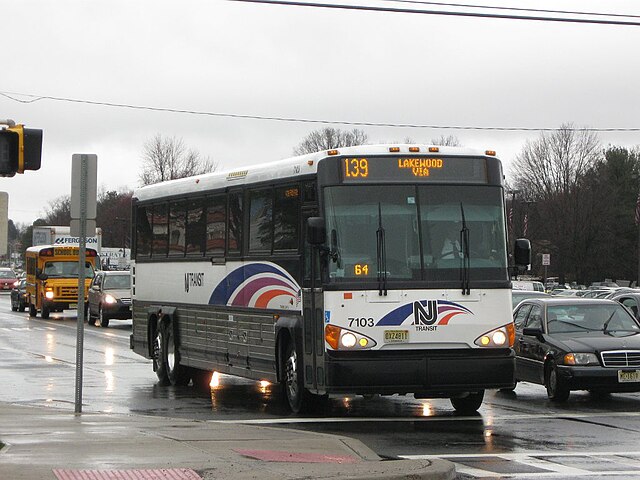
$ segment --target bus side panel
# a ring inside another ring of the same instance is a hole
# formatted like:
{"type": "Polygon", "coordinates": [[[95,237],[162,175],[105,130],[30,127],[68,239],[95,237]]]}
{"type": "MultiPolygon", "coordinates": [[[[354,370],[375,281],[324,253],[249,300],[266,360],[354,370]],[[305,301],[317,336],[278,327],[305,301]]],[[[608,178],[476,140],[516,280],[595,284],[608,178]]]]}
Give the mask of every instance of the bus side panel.
{"type": "MultiPolygon", "coordinates": [[[[222,311],[218,308],[203,306],[190,306],[166,303],[158,306],[163,309],[170,307],[176,308],[172,318],[177,325],[177,339],[180,352],[180,360],[182,365],[260,380],[276,381],[275,320],[274,314],[263,312],[235,311],[231,313],[222,311]]],[[[148,311],[157,304],[135,301],[133,307],[133,328],[132,345],[135,352],[149,359],[149,342],[142,339],[148,338],[148,311]]]]}

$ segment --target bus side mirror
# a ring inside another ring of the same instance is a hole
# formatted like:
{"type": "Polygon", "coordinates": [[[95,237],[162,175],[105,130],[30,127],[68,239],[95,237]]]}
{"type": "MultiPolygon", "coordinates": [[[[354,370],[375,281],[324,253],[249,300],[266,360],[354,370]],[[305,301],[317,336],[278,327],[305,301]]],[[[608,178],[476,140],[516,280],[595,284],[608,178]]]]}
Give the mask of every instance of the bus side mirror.
{"type": "Polygon", "coordinates": [[[325,243],[326,239],[326,231],[325,222],[323,217],[309,217],[307,220],[307,238],[308,242],[312,245],[321,245],[325,243]]]}
{"type": "Polygon", "coordinates": [[[46,280],[48,279],[48,275],[42,272],[43,271],[39,268],[36,268],[36,278],[40,280],[46,280]]]}
{"type": "Polygon", "coordinates": [[[531,262],[531,247],[529,239],[520,238],[515,240],[514,255],[515,265],[519,267],[524,267],[528,266],[531,262]]]}

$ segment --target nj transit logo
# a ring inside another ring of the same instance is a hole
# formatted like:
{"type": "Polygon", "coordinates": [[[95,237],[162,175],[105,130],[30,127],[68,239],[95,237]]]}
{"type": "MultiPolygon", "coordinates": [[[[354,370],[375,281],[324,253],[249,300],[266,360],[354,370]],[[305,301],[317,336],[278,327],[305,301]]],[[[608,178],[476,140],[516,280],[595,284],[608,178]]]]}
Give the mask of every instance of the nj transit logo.
{"type": "Polygon", "coordinates": [[[459,315],[473,315],[473,312],[467,308],[457,303],[443,300],[424,300],[409,303],[395,309],[390,312],[377,322],[376,326],[399,326],[404,324],[413,325],[417,327],[437,325],[448,325],[453,318],[459,315]]]}

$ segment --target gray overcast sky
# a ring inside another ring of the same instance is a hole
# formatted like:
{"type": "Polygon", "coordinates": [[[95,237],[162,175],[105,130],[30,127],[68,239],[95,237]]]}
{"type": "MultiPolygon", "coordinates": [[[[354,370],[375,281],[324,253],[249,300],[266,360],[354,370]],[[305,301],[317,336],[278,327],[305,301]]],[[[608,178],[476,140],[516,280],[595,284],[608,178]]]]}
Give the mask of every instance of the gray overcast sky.
{"type": "MultiPolygon", "coordinates": [[[[566,122],[593,127],[640,127],[640,54],[640,27],[596,25],[332,10],[240,3],[223,1],[111,0],[107,2],[74,1],[0,0],[3,42],[0,59],[0,91],[176,109],[279,117],[409,124],[533,127],[557,127],[566,122]]],[[[146,111],[45,100],[24,104],[0,96],[0,116],[44,131],[42,169],[0,180],[0,190],[9,192],[9,219],[26,224],[41,216],[52,200],[70,192],[72,153],[98,154],[98,186],[104,189],[136,188],[144,142],[158,133],[183,139],[186,145],[215,160],[221,168],[286,158],[306,134],[322,125],[224,118],[146,111]]],[[[537,139],[539,132],[465,131],[379,127],[363,127],[372,142],[400,141],[407,137],[422,143],[443,135],[455,134],[464,146],[496,149],[507,170],[527,139],[537,139]]],[[[518,1],[506,2],[469,0],[460,3],[640,15],[638,0],[518,1]]],[[[640,132],[598,134],[603,145],[639,146],[640,132]]],[[[406,8],[407,4],[364,0],[359,3],[406,8]]],[[[438,9],[427,4],[418,8],[438,9]]]]}

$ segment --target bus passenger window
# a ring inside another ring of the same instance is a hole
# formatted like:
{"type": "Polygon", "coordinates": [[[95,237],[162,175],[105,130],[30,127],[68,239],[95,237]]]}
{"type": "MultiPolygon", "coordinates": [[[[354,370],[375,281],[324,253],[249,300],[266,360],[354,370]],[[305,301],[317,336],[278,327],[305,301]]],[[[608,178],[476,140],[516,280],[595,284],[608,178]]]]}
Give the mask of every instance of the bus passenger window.
{"type": "Polygon", "coordinates": [[[206,221],[206,256],[224,256],[226,235],[226,196],[217,196],[207,198],[206,202],[207,206],[206,221]]]}
{"type": "Polygon", "coordinates": [[[189,203],[187,213],[187,221],[185,234],[186,248],[187,255],[194,256],[202,256],[204,251],[205,229],[204,204],[203,200],[199,199],[189,203]]]}
{"type": "Polygon", "coordinates": [[[228,245],[228,254],[237,255],[241,254],[242,240],[243,203],[242,195],[241,192],[237,192],[229,194],[228,223],[228,233],[227,237],[228,245]]]}
{"type": "Polygon", "coordinates": [[[276,200],[273,219],[274,225],[274,250],[297,250],[299,234],[298,236],[300,194],[298,185],[276,188],[276,200]]]}
{"type": "Polygon", "coordinates": [[[173,202],[170,204],[169,227],[169,256],[184,256],[185,252],[185,202],[173,202]]]}
{"type": "Polygon", "coordinates": [[[249,242],[249,252],[271,252],[272,234],[272,189],[265,189],[251,192],[250,195],[249,242]]]}
{"type": "Polygon", "coordinates": [[[168,235],[168,221],[167,208],[166,204],[153,206],[153,232],[152,257],[167,257],[168,235]]]}
{"type": "Polygon", "coordinates": [[[145,207],[138,207],[136,213],[136,256],[149,256],[151,252],[152,234],[151,224],[152,220],[152,209],[145,207]]]}

